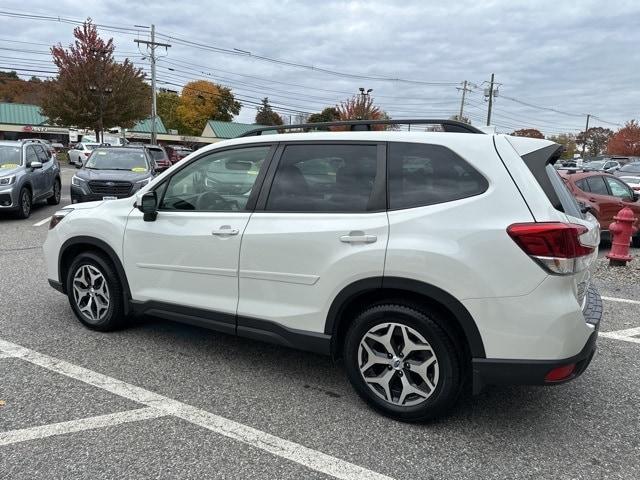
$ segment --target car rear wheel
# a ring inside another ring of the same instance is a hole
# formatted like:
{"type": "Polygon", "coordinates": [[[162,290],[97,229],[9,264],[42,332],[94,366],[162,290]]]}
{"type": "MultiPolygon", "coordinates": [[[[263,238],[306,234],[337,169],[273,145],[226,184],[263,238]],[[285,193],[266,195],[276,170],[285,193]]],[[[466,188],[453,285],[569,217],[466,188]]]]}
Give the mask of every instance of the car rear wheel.
{"type": "Polygon", "coordinates": [[[57,205],[60,203],[61,195],[61,183],[59,179],[56,179],[54,183],[52,196],[47,199],[47,203],[50,205],[57,205]]]}
{"type": "Polygon", "coordinates": [[[28,189],[23,187],[20,192],[19,197],[19,207],[17,213],[18,217],[22,219],[26,219],[30,216],[32,207],[32,198],[31,193],[28,189]]]}
{"type": "Polygon", "coordinates": [[[76,316],[84,325],[91,329],[101,331],[109,331],[119,328],[124,322],[125,318],[123,306],[124,300],[122,288],[119,278],[107,258],[98,253],[81,253],[72,263],[68,271],[66,284],[69,301],[76,316]]]}
{"type": "Polygon", "coordinates": [[[370,406],[388,416],[401,421],[414,422],[426,421],[444,415],[455,403],[462,389],[461,361],[460,356],[446,332],[438,325],[433,314],[406,306],[394,304],[381,304],[368,309],[357,317],[347,333],[344,354],[347,374],[356,391],[370,406]]]}

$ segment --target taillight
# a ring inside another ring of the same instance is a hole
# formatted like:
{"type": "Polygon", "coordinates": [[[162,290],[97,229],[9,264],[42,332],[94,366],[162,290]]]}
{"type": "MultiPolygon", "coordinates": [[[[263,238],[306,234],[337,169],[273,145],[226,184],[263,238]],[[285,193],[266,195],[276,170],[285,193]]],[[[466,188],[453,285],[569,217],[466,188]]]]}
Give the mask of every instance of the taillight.
{"type": "Polygon", "coordinates": [[[590,243],[586,241],[589,231],[584,225],[550,222],[548,223],[529,223],[513,224],[507,228],[507,232],[523,251],[550,273],[558,275],[566,275],[580,271],[588,267],[596,251],[597,244],[590,243]]]}
{"type": "Polygon", "coordinates": [[[84,152],[84,155],[88,157],[89,156],[91,152],[84,152]]]}

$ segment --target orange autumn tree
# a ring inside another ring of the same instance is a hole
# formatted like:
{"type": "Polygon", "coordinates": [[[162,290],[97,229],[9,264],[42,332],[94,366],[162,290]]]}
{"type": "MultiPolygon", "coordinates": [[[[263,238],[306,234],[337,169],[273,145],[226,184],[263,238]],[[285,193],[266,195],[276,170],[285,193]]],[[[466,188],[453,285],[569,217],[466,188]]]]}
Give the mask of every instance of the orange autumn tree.
{"type": "Polygon", "coordinates": [[[184,133],[188,135],[200,135],[208,120],[232,121],[234,116],[240,112],[241,104],[235,98],[230,89],[205,80],[197,80],[186,84],[183,88],[179,104],[175,110],[184,128],[184,133]]]}
{"type": "Polygon", "coordinates": [[[533,138],[543,139],[545,138],[543,134],[538,130],[533,128],[529,128],[527,129],[523,129],[517,130],[511,133],[512,136],[517,136],[533,138]]]}
{"type": "Polygon", "coordinates": [[[607,153],[613,155],[640,156],[640,124],[635,120],[631,120],[625,124],[625,126],[616,132],[610,139],[607,146],[607,153]]]}
{"type": "MultiPolygon", "coordinates": [[[[337,106],[338,116],[338,120],[384,120],[389,118],[386,112],[374,104],[373,98],[369,95],[356,95],[342,102],[337,106]]],[[[374,125],[372,130],[384,130],[388,127],[384,125],[374,125]]],[[[346,127],[331,127],[332,130],[346,130],[346,127]]]]}

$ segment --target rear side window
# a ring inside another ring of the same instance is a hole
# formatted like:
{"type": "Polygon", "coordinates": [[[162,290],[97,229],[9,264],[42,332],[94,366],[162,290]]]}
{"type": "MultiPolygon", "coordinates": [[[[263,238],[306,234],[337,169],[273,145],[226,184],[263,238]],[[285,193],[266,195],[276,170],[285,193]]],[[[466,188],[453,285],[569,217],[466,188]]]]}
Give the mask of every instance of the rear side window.
{"type": "Polygon", "coordinates": [[[266,211],[291,212],[365,212],[371,210],[370,202],[378,174],[377,167],[377,145],[321,144],[317,145],[289,145],[285,147],[279,162],[266,205],[266,211]]]}
{"type": "Polygon", "coordinates": [[[577,187],[581,190],[586,192],[590,192],[590,189],[586,181],[586,179],[581,179],[583,180],[576,181],[575,183],[577,187]]]}
{"type": "Polygon", "coordinates": [[[598,195],[610,195],[609,193],[603,177],[601,176],[593,176],[586,179],[589,186],[590,191],[598,195]]]}
{"type": "Polygon", "coordinates": [[[488,189],[488,182],[480,173],[453,151],[445,147],[438,145],[403,143],[389,143],[388,151],[389,193],[389,209],[402,209],[437,204],[474,196],[482,193],[488,189]]]}

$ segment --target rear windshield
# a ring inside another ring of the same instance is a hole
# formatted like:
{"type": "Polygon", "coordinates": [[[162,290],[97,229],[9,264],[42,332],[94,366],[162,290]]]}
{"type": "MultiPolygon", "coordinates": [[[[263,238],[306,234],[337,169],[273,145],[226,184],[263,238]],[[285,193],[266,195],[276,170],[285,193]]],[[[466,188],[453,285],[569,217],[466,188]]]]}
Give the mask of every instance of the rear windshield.
{"type": "Polygon", "coordinates": [[[167,157],[166,156],[163,150],[157,149],[148,149],[148,151],[153,160],[163,160],[167,157]]]}
{"type": "Polygon", "coordinates": [[[551,164],[547,164],[545,170],[560,203],[561,208],[555,207],[567,214],[579,218],[583,218],[583,215],[575,198],[571,193],[562,180],[558,172],[551,164]]]}

